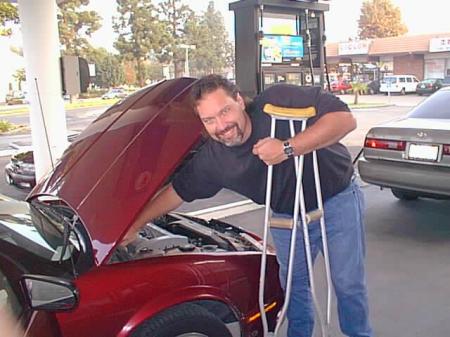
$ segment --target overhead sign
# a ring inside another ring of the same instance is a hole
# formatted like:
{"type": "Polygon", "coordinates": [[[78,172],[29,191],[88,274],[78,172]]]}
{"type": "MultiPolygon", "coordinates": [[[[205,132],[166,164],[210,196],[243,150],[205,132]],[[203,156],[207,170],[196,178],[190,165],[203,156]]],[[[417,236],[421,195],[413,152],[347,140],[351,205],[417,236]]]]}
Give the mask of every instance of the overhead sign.
{"type": "Polygon", "coordinates": [[[364,54],[368,54],[371,41],[369,40],[362,40],[358,41],[354,41],[346,42],[339,43],[338,48],[338,54],[341,55],[351,55],[364,54]]]}
{"type": "Polygon", "coordinates": [[[443,52],[450,51],[450,37],[445,37],[441,38],[432,38],[430,41],[429,51],[432,52],[443,52]]]}

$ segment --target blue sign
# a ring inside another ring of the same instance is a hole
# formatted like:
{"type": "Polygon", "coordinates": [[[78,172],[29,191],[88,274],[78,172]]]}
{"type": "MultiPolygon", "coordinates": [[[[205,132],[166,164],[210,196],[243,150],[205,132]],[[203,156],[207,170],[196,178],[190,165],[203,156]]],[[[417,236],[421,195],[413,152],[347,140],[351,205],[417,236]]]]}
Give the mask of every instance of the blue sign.
{"type": "Polygon", "coordinates": [[[265,35],[261,41],[262,50],[261,61],[263,63],[283,63],[290,62],[301,61],[304,55],[303,40],[302,36],[294,35],[265,35]]]}

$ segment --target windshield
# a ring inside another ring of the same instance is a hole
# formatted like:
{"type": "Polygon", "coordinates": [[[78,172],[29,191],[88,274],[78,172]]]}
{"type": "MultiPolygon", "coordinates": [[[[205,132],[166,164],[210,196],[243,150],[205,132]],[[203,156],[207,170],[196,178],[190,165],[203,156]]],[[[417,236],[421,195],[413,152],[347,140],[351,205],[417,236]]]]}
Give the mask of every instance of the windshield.
{"type": "Polygon", "coordinates": [[[450,104],[449,106],[450,98],[450,90],[441,90],[438,91],[420,104],[409,113],[408,116],[410,118],[421,118],[444,119],[450,119],[450,104]]]}
{"type": "Polygon", "coordinates": [[[75,263],[81,248],[81,244],[77,233],[73,228],[77,219],[69,208],[59,205],[54,205],[35,202],[29,204],[22,202],[12,202],[1,206],[0,212],[0,239],[7,241],[29,251],[34,254],[47,260],[57,262],[66,261],[73,257],[75,263]]]}

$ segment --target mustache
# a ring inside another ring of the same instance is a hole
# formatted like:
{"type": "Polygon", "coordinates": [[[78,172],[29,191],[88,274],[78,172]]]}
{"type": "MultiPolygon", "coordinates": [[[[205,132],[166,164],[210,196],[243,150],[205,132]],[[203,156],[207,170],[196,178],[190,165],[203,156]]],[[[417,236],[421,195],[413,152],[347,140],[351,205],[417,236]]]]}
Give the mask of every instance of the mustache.
{"type": "Polygon", "coordinates": [[[216,133],[217,136],[221,136],[223,135],[230,130],[236,127],[237,126],[234,122],[233,124],[228,126],[224,129],[216,133]]]}

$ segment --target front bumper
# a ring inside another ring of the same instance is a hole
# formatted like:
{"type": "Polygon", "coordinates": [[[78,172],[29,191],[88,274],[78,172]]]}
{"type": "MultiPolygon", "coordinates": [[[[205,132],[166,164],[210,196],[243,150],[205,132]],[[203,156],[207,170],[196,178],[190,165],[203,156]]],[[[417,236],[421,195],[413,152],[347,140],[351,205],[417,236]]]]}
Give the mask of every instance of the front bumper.
{"type": "Polygon", "coordinates": [[[11,164],[7,164],[5,168],[5,175],[8,175],[12,180],[14,184],[18,186],[31,188],[32,187],[36,185],[36,182],[35,175],[30,175],[16,172],[13,168],[11,164]]]}
{"type": "Polygon", "coordinates": [[[359,174],[362,180],[369,183],[383,187],[396,188],[444,196],[450,196],[450,168],[446,167],[430,165],[405,163],[373,159],[368,160],[363,158],[358,161],[359,174]]]}

